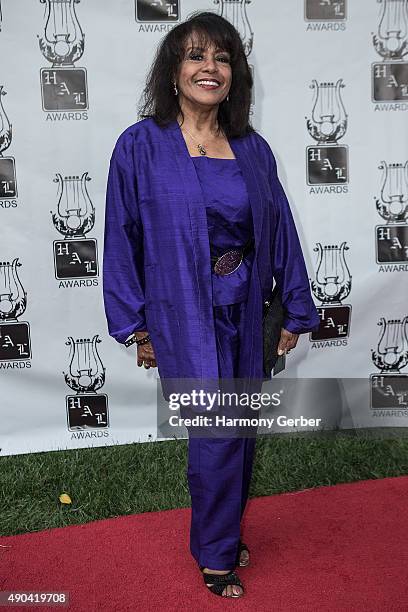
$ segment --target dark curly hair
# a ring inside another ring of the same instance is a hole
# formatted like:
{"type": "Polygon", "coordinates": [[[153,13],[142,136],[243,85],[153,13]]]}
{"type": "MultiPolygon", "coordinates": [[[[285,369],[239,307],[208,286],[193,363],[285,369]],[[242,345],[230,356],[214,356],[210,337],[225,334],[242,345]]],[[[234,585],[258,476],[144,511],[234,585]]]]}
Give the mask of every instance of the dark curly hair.
{"type": "Polygon", "coordinates": [[[174,95],[173,82],[178,73],[179,66],[185,55],[185,44],[193,32],[198,38],[200,47],[205,49],[211,42],[221,49],[230,53],[230,59],[232,78],[228,101],[224,100],[220,103],[218,111],[218,123],[228,137],[240,137],[255,131],[250,123],[249,118],[253,80],[246,58],[242,41],[239,33],[229,21],[213,12],[194,12],[188,19],[171,29],[161,42],[157,50],[147,78],[139,108],[139,118],[153,117],[158,125],[164,126],[177,118],[182,113],[177,96],[174,95]]]}

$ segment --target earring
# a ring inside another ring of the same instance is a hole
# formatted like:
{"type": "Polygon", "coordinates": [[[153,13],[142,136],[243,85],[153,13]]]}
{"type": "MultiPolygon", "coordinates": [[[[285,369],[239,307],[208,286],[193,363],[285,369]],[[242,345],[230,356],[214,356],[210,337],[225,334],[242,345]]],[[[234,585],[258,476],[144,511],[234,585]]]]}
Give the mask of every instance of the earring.
{"type": "Polygon", "coordinates": [[[226,98],[226,102],[229,102],[229,93],[226,98]]]}
{"type": "Polygon", "coordinates": [[[174,93],[176,97],[178,95],[178,91],[177,86],[175,80],[173,83],[174,89],[174,93]]]}

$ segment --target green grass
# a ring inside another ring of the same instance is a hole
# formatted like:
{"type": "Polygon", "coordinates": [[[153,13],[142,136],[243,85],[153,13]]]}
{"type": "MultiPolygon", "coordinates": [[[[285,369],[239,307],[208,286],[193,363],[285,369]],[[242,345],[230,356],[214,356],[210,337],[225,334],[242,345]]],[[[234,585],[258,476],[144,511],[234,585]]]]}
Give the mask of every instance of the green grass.
{"type": "MultiPolygon", "coordinates": [[[[0,458],[0,535],[10,535],[87,522],[116,516],[190,506],[190,501],[186,477],[187,459],[187,440],[166,441],[11,456],[0,458]],[[59,495],[64,492],[70,495],[73,504],[60,504],[59,495]]],[[[349,435],[345,432],[325,435],[281,435],[258,437],[250,497],[255,497],[333,484],[408,474],[408,439],[401,437],[382,439],[375,438],[368,432],[349,435]]]]}

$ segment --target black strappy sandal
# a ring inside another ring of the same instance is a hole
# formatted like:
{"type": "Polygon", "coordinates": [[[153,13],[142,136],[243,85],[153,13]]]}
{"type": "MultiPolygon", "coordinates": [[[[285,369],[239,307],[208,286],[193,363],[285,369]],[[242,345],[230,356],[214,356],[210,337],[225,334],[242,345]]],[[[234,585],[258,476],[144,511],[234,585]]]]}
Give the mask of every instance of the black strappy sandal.
{"type": "Polygon", "coordinates": [[[240,567],[247,567],[249,564],[249,558],[247,562],[241,563],[240,558],[241,552],[246,551],[247,551],[249,555],[250,551],[246,544],[239,540],[238,552],[237,553],[236,565],[240,567]]]}
{"type": "Polygon", "coordinates": [[[244,593],[244,587],[240,580],[238,576],[233,570],[226,574],[203,573],[204,566],[199,566],[206,586],[210,591],[216,595],[224,597],[228,597],[237,598],[242,597],[244,593]],[[224,590],[228,585],[237,586],[241,587],[243,593],[239,594],[223,595],[224,590]]]}

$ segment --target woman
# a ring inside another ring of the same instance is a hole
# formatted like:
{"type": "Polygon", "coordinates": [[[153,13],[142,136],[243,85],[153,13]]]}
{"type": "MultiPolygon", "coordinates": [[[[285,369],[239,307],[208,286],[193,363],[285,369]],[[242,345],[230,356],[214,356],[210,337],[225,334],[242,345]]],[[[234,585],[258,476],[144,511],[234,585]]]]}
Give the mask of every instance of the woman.
{"type": "MultiPolygon", "coordinates": [[[[110,336],[127,345],[137,342],[137,366],[157,367],[166,399],[176,379],[227,379],[270,380],[272,374],[263,371],[262,307],[276,280],[285,312],[279,347],[280,354],[296,346],[298,335],[318,328],[319,318],[311,296],[304,259],[289,205],[277,175],[275,158],[266,140],[249,125],[252,79],[238,31],[227,20],[211,12],[200,12],[171,30],[158,49],[144,92],[143,119],[127,128],[118,138],[110,162],[106,202],[104,258],[104,301],[110,336]]],[[[245,592],[235,568],[249,563],[249,550],[240,538],[240,523],[246,503],[253,461],[255,438],[195,438],[189,434],[188,479],[192,505],[190,549],[203,574],[205,584],[217,595],[239,597],[245,592]]]]}

